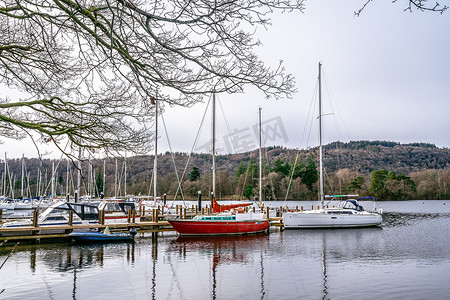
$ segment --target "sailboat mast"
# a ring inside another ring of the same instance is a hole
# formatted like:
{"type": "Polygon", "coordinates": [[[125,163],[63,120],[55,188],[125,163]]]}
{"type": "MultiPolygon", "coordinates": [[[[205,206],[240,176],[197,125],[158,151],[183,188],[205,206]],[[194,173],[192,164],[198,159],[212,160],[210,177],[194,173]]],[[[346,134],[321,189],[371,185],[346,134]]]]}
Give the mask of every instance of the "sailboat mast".
{"type": "Polygon", "coordinates": [[[321,208],[325,207],[324,206],[324,201],[323,180],[323,169],[322,138],[322,113],[321,92],[321,64],[319,61],[319,77],[318,75],[319,83],[319,134],[319,162],[320,182],[320,194],[321,208]]]}
{"type": "Polygon", "coordinates": [[[215,97],[215,93],[213,93],[212,110],[212,193],[213,197],[215,197],[216,177],[216,172],[215,157],[216,153],[215,148],[215,139],[216,141],[215,132],[215,101],[216,101],[215,97]]]}
{"type": "Polygon", "coordinates": [[[127,194],[127,163],[126,159],[127,157],[125,152],[124,168],[124,196],[128,195],[127,194]]]}
{"type": "Polygon", "coordinates": [[[55,192],[54,194],[55,189],[55,185],[54,187],[55,181],[54,182],[55,176],[55,169],[54,162],[52,162],[52,169],[51,186],[51,198],[52,200],[55,196],[55,192]]]}
{"type": "Polygon", "coordinates": [[[81,146],[79,146],[78,161],[77,183],[77,187],[75,195],[75,202],[78,202],[78,200],[80,197],[81,190],[80,192],[81,186],[81,146]]]}
{"type": "Polygon", "coordinates": [[[21,196],[23,200],[24,198],[24,154],[22,155],[21,166],[21,196]]]}
{"type": "Polygon", "coordinates": [[[70,194],[69,189],[69,160],[67,160],[66,171],[66,195],[68,196],[70,194]]]}
{"type": "Polygon", "coordinates": [[[260,205],[262,205],[262,136],[261,117],[261,112],[262,108],[260,106],[259,109],[259,195],[260,205]]]}
{"type": "Polygon", "coordinates": [[[155,100],[155,141],[154,146],[155,150],[154,155],[154,176],[153,174],[154,180],[154,206],[155,208],[157,204],[157,178],[157,148],[158,142],[157,144],[158,134],[158,102],[159,101],[155,100]]]}
{"type": "Polygon", "coordinates": [[[103,181],[102,192],[103,196],[105,195],[105,191],[106,179],[106,158],[104,158],[103,165],[103,181]]]}

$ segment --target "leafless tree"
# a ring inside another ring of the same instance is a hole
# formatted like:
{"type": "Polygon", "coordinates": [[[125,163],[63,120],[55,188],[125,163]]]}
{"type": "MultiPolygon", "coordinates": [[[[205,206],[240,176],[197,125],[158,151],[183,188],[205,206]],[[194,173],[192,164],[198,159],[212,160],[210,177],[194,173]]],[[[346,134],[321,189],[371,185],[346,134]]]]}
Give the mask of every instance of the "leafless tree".
{"type": "MultiPolygon", "coordinates": [[[[442,5],[436,1],[437,2],[431,1],[431,2],[427,0],[406,0],[407,4],[404,10],[407,11],[412,12],[414,8],[415,9],[423,12],[424,11],[438,12],[442,14],[443,13],[448,9],[448,5],[442,5]]],[[[369,3],[373,1],[374,0],[366,0],[366,1],[363,5],[359,10],[355,11],[355,16],[360,16],[363,10],[367,7],[369,3]]],[[[399,0],[392,0],[392,2],[396,2],[399,0]]]]}
{"type": "Polygon", "coordinates": [[[1,0],[0,6],[0,82],[3,92],[0,99],[0,136],[19,139],[25,136],[38,134],[40,142],[54,143],[62,149],[67,139],[71,147],[65,151],[69,156],[77,146],[93,149],[145,151],[151,137],[147,129],[154,115],[154,100],[171,105],[189,106],[201,100],[203,96],[214,92],[241,93],[246,85],[256,86],[268,97],[278,98],[291,96],[295,90],[293,77],[286,73],[281,63],[273,69],[267,66],[254,54],[254,48],[261,43],[253,38],[257,28],[270,26],[270,15],[276,11],[302,11],[304,0],[242,0],[238,1],[204,0],[133,0],[1,0]],[[15,89],[22,93],[11,93],[15,89]]]}

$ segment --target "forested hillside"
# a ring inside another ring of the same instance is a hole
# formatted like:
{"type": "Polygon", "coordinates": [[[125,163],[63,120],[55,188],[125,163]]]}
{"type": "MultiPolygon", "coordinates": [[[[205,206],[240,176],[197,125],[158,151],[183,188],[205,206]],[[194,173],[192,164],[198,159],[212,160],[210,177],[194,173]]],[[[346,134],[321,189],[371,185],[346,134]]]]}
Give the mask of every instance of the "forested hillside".
{"type": "MultiPolygon", "coordinates": [[[[442,199],[450,197],[450,150],[423,143],[407,144],[379,141],[355,141],[347,143],[336,142],[324,146],[325,193],[356,193],[376,196],[381,199],[442,199]]],[[[280,147],[265,147],[263,151],[263,193],[265,199],[284,199],[288,192],[288,199],[316,199],[318,175],[317,148],[299,151],[280,147]]],[[[153,194],[152,187],[153,156],[138,156],[126,158],[84,161],[82,165],[82,194],[99,195],[105,180],[105,195],[110,196],[129,194],[153,194]],[[107,167],[103,176],[103,164],[107,167]]],[[[166,193],[172,197],[177,193],[178,181],[182,182],[183,197],[195,197],[199,189],[205,194],[209,193],[211,188],[211,158],[209,154],[166,153],[158,156],[158,194],[166,193]],[[175,166],[178,174],[177,180],[175,166]]],[[[259,150],[246,153],[216,156],[217,180],[216,195],[221,198],[255,198],[259,187],[259,150]]],[[[52,164],[55,170],[54,190],[58,194],[72,193],[77,184],[76,168],[72,162],[32,159],[24,159],[25,195],[51,195],[52,164]]],[[[11,197],[11,189],[17,197],[21,195],[22,177],[22,165],[20,159],[8,160],[6,176],[3,168],[0,169],[2,180],[2,191],[11,197]]],[[[178,198],[182,197],[178,190],[178,198]]]]}

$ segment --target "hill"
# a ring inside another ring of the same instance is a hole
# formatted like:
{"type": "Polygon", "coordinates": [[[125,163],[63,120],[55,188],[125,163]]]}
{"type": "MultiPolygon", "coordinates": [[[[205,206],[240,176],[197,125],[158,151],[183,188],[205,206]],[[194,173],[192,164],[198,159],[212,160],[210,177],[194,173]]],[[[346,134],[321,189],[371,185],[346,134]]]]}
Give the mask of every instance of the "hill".
{"type": "MultiPolygon", "coordinates": [[[[357,176],[365,177],[365,183],[368,190],[370,181],[370,174],[374,171],[383,169],[388,172],[421,178],[418,173],[435,170],[450,170],[450,150],[446,148],[439,148],[432,144],[421,143],[405,144],[382,141],[353,141],[348,143],[336,142],[324,146],[324,165],[329,183],[333,184],[333,177],[346,171],[348,181],[357,176]]],[[[180,179],[184,171],[183,185],[187,185],[186,189],[191,188],[190,194],[195,195],[196,189],[209,190],[211,169],[211,154],[195,153],[190,155],[186,153],[166,153],[158,156],[158,190],[175,193],[178,185],[174,169],[175,165],[180,179]],[[189,174],[194,166],[198,168],[202,178],[201,182],[189,182],[189,174]]],[[[106,159],[105,186],[108,195],[118,195],[126,193],[141,194],[150,194],[154,156],[136,156],[125,159],[106,159]]],[[[216,156],[217,172],[222,187],[221,191],[222,195],[244,194],[244,187],[238,186],[257,185],[259,150],[243,153],[216,156]],[[242,170],[247,171],[244,179],[238,177],[243,174],[242,170]],[[253,173],[247,173],[252,167],[253,173]]],[[[25,159],[25,177],[31,194],[50,194],[52,167],[54,163],[56,171],[56,191],[61,194],[67,193],[67,188],[72,195],[76,182],[76,167],[72,162],[32,159],[25,159]]],[[[264,166],[263,173],[266,178],[269,174],[274,178],[278,167],[283,165],[287,168],[284,177],[288,174],[294,163],[296,154],[299,153],[298,162],[304,165],[311,154],[317,157],[317,148],[306,150],[298,150],[275,146],[263,148],[264,166]]],[[[83,184],[86,193],[92,193],[103,179],[103,160],[83,161],[83,184]]],[[[8,160],[8,176],[4,176],[4,168],[0,169],[2,190],[10,194],[11,186],[18,196],[21,192],[21,159],[8,160]]],[[[286,188],[288,179],[279,177],[280,193],[286,188]]],[[[276,188],[273,182],[266,185],[273,195],[276,188]]],[[[445,176],[442,181],[447,190],[450,185],[448,180],[445,176]]],[[[315,197],[311,191],[308,197],[315,197]]],[[[420,186],[421,182],[416,182],[416,186],[420,186]]],[[[302,183],[298,183],[300,191],[302,183]]]]}

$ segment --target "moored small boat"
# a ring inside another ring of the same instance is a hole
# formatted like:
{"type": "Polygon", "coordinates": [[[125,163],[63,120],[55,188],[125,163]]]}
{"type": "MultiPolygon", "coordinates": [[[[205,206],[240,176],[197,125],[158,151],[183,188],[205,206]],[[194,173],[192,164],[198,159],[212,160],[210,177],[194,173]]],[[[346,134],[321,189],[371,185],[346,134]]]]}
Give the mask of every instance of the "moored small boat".
{"type": "Polygon", "coordinates": [[[68,234],[69,238],[75,242],[82,243],[99,243],[116,242],[120,242],[133,241],[135,236],[137,232],[134,228],[128,232],[122,232],[110,233],[108,229],[103,232],[75,232],[68,234]]]}

